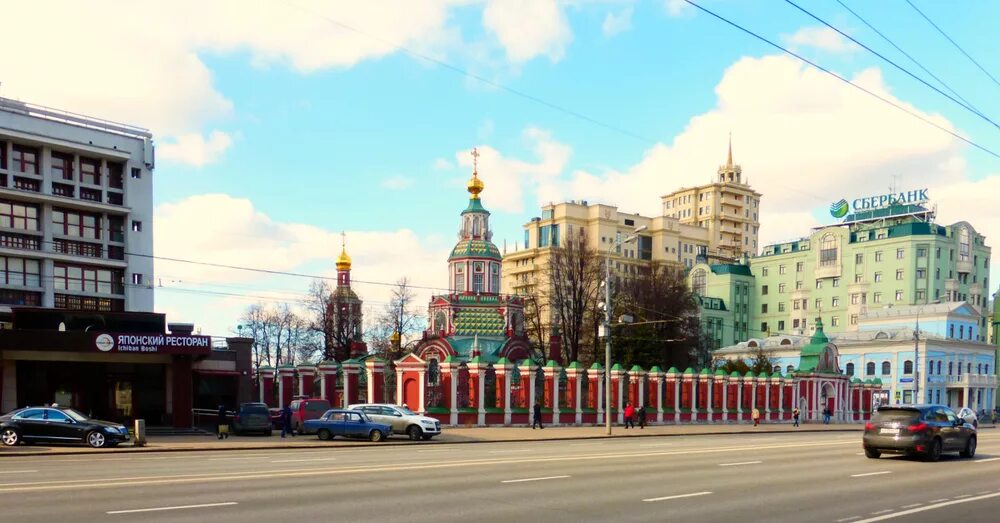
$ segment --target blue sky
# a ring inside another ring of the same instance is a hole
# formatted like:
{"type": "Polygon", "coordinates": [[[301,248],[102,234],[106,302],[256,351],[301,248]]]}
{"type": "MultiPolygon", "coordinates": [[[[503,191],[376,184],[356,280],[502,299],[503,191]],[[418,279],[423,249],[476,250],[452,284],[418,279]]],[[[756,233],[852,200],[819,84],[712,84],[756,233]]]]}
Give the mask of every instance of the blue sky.
{"type": "MultiPolygon", "coordinates": [[[[444,259],[455,237],[472,147],[484,149],[481,171],[497,244],[521,238],[521,225],[537,214],[540,201],[587,198],[643,213],[657,213],[660,193],[707,181],[724,157],[730,130],[736,158],[756,188],[764,192],[762,239],[774,242],[807,232],[833,200],[886,190],[895,174],[900,188],[929,187],[944,223],[966,218],[990,239],[995,225],[987,195],[1000,181],[1000,161],[867,97],[677,0],[342,2],[217,2],[188,20],[183,2],[123,9],[119,1],[104,0],[87,9],[56,1],[54,25],[66,25],[61,37],[23,58],[0,56],[4,95],[152,128],[160,145],[155,181],[157,255],[330,275],[341,231],[347,231],[357,280],[391,282],[405,275],[426,286],[445,285],[444,259]],[[115,57],[123,72],[84,86],[51,82],[51,69],[30,66],[39,62],[78,68],[76,53],[115,57]],[[553,109],[385,45],[389,41],[626,132],[621,133],[553,109]],[[78,38],[88,17],[122,21],[125,49],[116,38],[78,38]],[[154,28],[141,28],[151,16],[161,22],[154,28]]],[[[1000,131],[827,30],[785,2],[776,0],[705,0],[700,4],[875,90],[998,152],[1000,131]]],[[[158,262],[156,278],[183,291],[158,290],[156,306],[178,320],[193,321],[215,335],[230,333],[242,308],[263,297],[296,298],[309,282],[158,262]],[[247,295],[223,297],[197,291],[216,291],[247,295]]],[[[940,36],[903,0],[842,0],[987,114],[1000,118],[999,87],[940,36]]],[[[1000,73],[994,24],[1000,5],[989,0],[953,3],[911,0],[995,76],[1000,73]]],[[[919,75],[925,75],[833,0],[801,1],[802,6],[919,75]]],[[[386,297],[383,287],[358,285],[375,308],[386,297]]]]}

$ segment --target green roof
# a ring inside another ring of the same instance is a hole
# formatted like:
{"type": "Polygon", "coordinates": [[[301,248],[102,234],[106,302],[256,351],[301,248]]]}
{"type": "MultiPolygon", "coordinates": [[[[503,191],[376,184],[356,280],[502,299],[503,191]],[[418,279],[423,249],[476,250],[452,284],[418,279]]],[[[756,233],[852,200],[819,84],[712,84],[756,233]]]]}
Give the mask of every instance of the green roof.
{"type": "Polygon", "coordinates": [[[694,372],[693,368],[689,367],[682,373],[685,375],[693,375],[694,373],[694,372]]]}
{"type": "Polygon", "coordinates": [[[449,256],[449,261],[456,259],[472,257],[485,258],[501,261],[502,257],[497,247],[490,241],[479,239],[463,239],[458,242],[449,256]]]}
{"type": "Polygon", "coordinates": [[[679,371],[676,367],[672,366],[665,372],[667,373],[674,374],[678,374],[679,372],[679,371]]]}
{"type": "Polygon", "coordinates": [[[496,361],[494,365],[505,365],[513,363],[505,357],[502,357],[496,361]]]}
{"type": "Polygon", "coordinates": [[[551,359],[546,362],[545,367],[548,368],[558,368],[561,366],[554,360],[551,360],[551,359]]]}
{"type": "Polygon", "coordinates": [[[738,378],[742,376],[736,371],[732,371],[730,375],[730,377],[738,378]]]}
{"type": "Polygon", "coordinates": [[[603,366],[599,363],[598,362],[594,362],[589,368],[593,370],[603,370],[603,366]]]}
{"type": "Polygon", "coordinates": [[[645,371],[644,370],[640,365],[636,364],[631,368],[630,372],[636,373],[641,372],[645,371]]]}
{"type": "Polygon", "coordinates": [[[482,203],[480,198],[470,198],[469,204],[465,210],[461,214],[463,215],[469,213],[484,213],[488,215],[491,214],[485,208],[482,203]]]}
{"type": "Polygon", "coordinates": [[[700,372],[699,373],[700,375],[707,376],[710,374],[710,370],[707,368],[702,368],[700,372]]]}
{"type": "Polygon", "coordinates": [[[816,329],[808,344],[802,347],[800,354],[799,370],[803,372],[813,372],[819,363],[820,358],[829,342],[829,338],[824,334],[822,321],[817,318],[816,323],[816,329]]]}
{"type": "Polygon", "coordinates": [[[455,313],[455,336],[491,336],[500,337],[504,336],[505,321],[501,313],[494,307],[467,307],[458,309],[455,313]]]}
{"type": "Polygon", "coordinates": [[[724,370],[720,368],[721,369],[717,369],[714,374],[716,376],[724,376],[726,375],[724,370]]]}
{"type": "Polygon", "coordinates": [[[753,275],[747,265],[741,264],[716,264],[709,266],[713,274],[729,274],[752,277],[753,275]]]}
{"type": "Polygon", "coordinates": [[[625,370],[623,366],[619,363],[615,363],[611,368],[611,371],[623,371],[625,370]]]}
{"type": "Polygon", "coordinates": [[[656,365],[654,365],[650,370],[649,372],[652,373],[659,373],[663,372],[660,366],[656,365]]]}
{"type": "Polygon", "coordinates": [[[746,374],[745,373],[745,377],[756,377],[756,375],[752,370],[748,370],[746,374]]]}

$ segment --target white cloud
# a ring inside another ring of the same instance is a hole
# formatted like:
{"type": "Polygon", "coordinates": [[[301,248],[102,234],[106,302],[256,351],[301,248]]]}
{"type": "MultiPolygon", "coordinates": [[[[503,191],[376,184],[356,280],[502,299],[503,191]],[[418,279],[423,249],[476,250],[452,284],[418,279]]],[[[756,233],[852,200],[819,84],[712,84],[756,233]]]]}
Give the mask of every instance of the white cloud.
{"type": "Polygon", "coordinates": [[[861,48],[829,27],[804,27],[791,35],[782,35],[782,40],[794,50],[804,47],[811,47],[819,49],[823,51],[834,53],[848,53],[856,51],[861,48]]]}
{"type": "MultiPolygon", "coordinates": [[[[523,137],[538,160],[534,162],[508,157],[491,146],[485,145],[478,145],[480,156],[478,162],[479,176],[487,186],[483,195],[484,204],[488,208],[515,213],[523,212],[525,195],[533,192],[541,202],[550,197],[559,198],[558,178],[565,169],[572,152],[571,147],[553,140],[549,132],[529,126],[523,133],[523,137]]],[[[455,152],[456,161],[471,173],[472,159],[468,151],[455,152]]]]}
{"type": "Polygon", "coordinates": [[[573,37],[562,4],[557,0],[489,0],[483,12],[483,25],[494,34],[505,49],[509,60],[516,63],[527,61],[544,54],[553,62],[560,60],[573,37]]]}
{"type": "MultiPolygon", "coordinates": [[[[717,107],[690,119],[685,129],[668,144],[659,144],[647,150],[639,162],[621,171],[597,172],[577,171],[567,177],[556,175],[547,189],[557,194],[549,199],[585,199],[615,204],[628,211],[657,216],[662,211],[659,196],[682,187],[708,183],[714,179],[717,167],[726,160],[727,135],[733,133],[734,160],[743,166],[744,179],[762,194],[761,235],[763,242],[778,241],[807,234],[810,226],[819,224],[812,214],[842,197],[883,192],[892,181],[890,176],[902,174],[907,188],[945,187],[964,181],[963,146],[957,140],[829,76],[782,55],[759,58],[743,58],[729,68],[716,88],[717,107]]],[[[866,69],[852,78],[861,85],[950,129],[954,126],[943,117],[923,112],[890,93],[878,69],[866,69]]]]}
{"type": "Polygon", "coordinates": [[[381,187],[392,190],[402,190],[411,187],[413,183],[413,179],[398,175],[385,179],[380,183],[381,187]]]}
{"type": "Polygon", "coordinates": [[[433,162],[432,167],[433,169],[438,171],[449,170],[453,169],[455,167],[448,159],[444,158],[438,158],[433,162]]]}
{"type": "MultiPolygon", "coordinates": [[[[158,206],[155,212],[155,252],[159,256],[286,272],[300,272],[334,277],[335,272],[333,264],[341,249],[341,232],[305,224],[280,222],[256,209],[250,201],[223,194],[205,194],[158,206]]],[[[307,278],[276,275],[160,260],[155,263],[155,281],[164,285],[156,294],[157,310],[181,311],[185,316],[171,318],[176,321],[192,321],[204,327],[206,333],[228,334],[237,323],[240,313],[250,304],[260,301],[294,302],[305,294],[311,281],[307,278]]],[[[352,274],[355,289],[368,305],[378,306],[388,301],[392,287],[367,282],[394,283],[399,277],[408,276],[413,285],[437,288],[447,287],[446,260],[451,245],[442,244],[439,238],[422,238],[407,228],[393,231],[347,231],[347,249],[353,260],[352,274]]],[[[429,299],[430,290],[417,290],[419,304],[429,299]]]]}
{"type": "Polygon", "coordinates": [[[691,6],[683,0],[664,0],[664,6],[666,11],[670,16],[675,17],[683,16],[691,10],[691,6]]]}
{"type": "Polygon", "coordinates": [[[612,37],[623,32],[630,30],[632,26],[632,16],[634,11],[633,7],[627,7],[617,14],[610,12],[607,13],[601,28],[605,37],[612,37]]]}
{"type": "Polygon", "coordinates": [[[158,153],[161,159],[178,163],[183,163],[199,167],[212,163],[218,160],[232,144],[233,140],[229,134],[216,130],[211,132],[207,140],[203,135],[196,133],[182,135],[171,141],[161,143],[158,147],[158,153]]]}

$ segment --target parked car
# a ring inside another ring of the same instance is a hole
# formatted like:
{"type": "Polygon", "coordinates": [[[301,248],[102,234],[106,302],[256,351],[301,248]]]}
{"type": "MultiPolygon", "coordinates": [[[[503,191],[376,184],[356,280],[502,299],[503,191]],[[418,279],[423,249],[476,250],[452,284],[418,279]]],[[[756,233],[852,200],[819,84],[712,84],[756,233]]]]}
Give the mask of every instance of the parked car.
{"type": "Polygon", "coordinates": [[[975,427],[961,418],[946,406],[936,405],[893,405],[881,407],[870,422],[866,424],[863,439],[863,445],[866,457],[873,459],[879,458],[882,453],[900,453],[912,455],[921,455],[926,461],[937,461],[943,452],[958,452],[962,457],[971,458],[975,455],[977,440],[977,432],[975,427]]]}
{"type": "Polygon", "coordinates": [[[973,425],[978,430],[978,424],[979,414],[978,414],[970,408],[966,407],[959,410],[958,417],[964,420],[968,423],[973,425]]]}
{"type": "Polygon", "coordinates": [[[0,417],[0,442],[7,446],[36,443],[85,443],[95,448],[112,447],[131,439],[126,427],[121,424],[93,419],[71,408],[61,407],[28,407],[13,411],[0,417]]]}
{"type": "Polygon", "coordinates": [[[383,423],[391,426],[393,434],[405,434],[412,440],[429,440],[435,436],[441,434],[441,426],[438,420],[414,412],[405,406],[385,404],[354,404],[347,407],[352,410],[359,410],[365,413],[376,422],[383,423]]]}
{"type": "Polygon", "coordinates": [[[356,438],[366,438],[373,442],[382,442],[392,429],[389,425],[375,422],[363,412],[354,410],[330,409],[319,418],[304,421],[304,427],[307,432],[317,434],[320,440],[330,440],[337,436],[356,438]]]}
{"type": "Polygon", "coordinates": [[[234,434],[239,435],[250,433],[258,433],[269,436],[272,435],[272,426],[269,409],[265,403],[242,403],[232,419],[232,430],[234,434]]]}
{"type": "Polygon", "coordinates": [[[305,428],[304,422],[313,419],[318,419],[326,412],[332,408],[330,401],[323,399],[310,398],[306,399],[297,399],[292,401],[290,405],[292,413],[292,427],[294,431],[300,434],[304,434],[308,433],[305,428]]]}

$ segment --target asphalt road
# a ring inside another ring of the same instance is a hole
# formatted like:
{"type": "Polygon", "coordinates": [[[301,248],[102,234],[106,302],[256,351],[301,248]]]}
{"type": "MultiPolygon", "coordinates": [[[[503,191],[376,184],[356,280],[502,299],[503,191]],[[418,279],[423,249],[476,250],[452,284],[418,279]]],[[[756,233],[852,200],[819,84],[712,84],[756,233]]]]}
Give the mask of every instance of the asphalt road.
{"type": "Polygon", "coordinates": [[[897,457],[868,460],[861,454],[860,433],[752,434],[511,443],[457,444],[424,443],[395,447],[165,453],[134,455],[15,457],[0,459],[0,503],[4,521],[383,521],[688,521],[695,522],[728,521],[850,522],[887,520],[926,521],[994,521],[1000,519],[1000,430],[987,429],[980,433],[979,451],[974,461],[947,456],[935,464],[897,457]]]}

